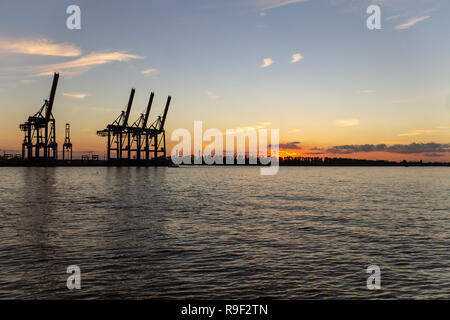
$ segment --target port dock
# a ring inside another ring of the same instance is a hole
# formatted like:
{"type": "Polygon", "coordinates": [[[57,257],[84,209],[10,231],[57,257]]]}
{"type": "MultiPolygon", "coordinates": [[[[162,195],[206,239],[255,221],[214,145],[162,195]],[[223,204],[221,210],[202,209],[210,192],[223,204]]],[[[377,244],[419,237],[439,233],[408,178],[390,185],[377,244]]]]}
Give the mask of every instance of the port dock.
{"type": "Polygon", "coordinates": [[[165,124],[171,100],[170,94],[162,112],[151,124],[149,120],[155,92],[150,93],[149,100],[144,113],[141,113],[137,120],[133,122],[129,121],[130,114],[136,89],[131,89],[130,96],[124,110],[120,114],[115,121],[107,125],[105,129],[97,131],[97,136],[106,138],[106,154],[102,160],[95,154],[82,155],[80,159],[73,159],[73,146],[70,136],[70,123],[65,123],[65,138],[61,153],[62,159],[58,159],[58,145],[56,137],[56,120],[53,114],[55,99],[60,74],[54,73],[49,98],[44,100],[43,104],[35,114],[31,116],[23,123],[19,127],[24,134],[21,154],[10,154],[0,157],[0,166],[44,167],[97,166],[137,166],[141,167],[152,166],[167,166],[171,164],[167,158],[166,149],[165,124]]]}

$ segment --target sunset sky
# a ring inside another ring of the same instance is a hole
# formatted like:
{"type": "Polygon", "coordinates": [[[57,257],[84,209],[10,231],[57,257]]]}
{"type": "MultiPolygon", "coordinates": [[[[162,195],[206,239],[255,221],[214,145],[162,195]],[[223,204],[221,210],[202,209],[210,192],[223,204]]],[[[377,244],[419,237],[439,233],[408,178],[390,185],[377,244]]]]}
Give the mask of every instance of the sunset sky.
{"type": "Polygon", "coordinates": [[[167,95],[173,95],[166,125],[169,148],[177,142],[170,142],[170,133],[177,128],[193,129],[193,120],[202,120],[204,128],[280,128],[280,147],[294,154],[396,160],[450,161],[450,2],[446,0],[239,0],[79,1],[43,0],[39,1],[1,0],[0,8],[0,152],[19,152],[23,137],[18,126],[38,110],[49,94],[53,72],[61,72],[54,108],[60,150],[64,139],[64,123],[71,123],[74,151],[81,153],[91,150],[103,155],[105,140],[94,134],[117,118],[126,105],[131,87],[136,88],[131,121],[144,111],[151,91],[155,92],[151,120],[161,114],[167,95]],[[382,30],[368,30],[366,8],[373,3],[381,6],[382,30]],[[66,8],[73,3],[81,7],[81,30],[68,30],[66,8]]]}

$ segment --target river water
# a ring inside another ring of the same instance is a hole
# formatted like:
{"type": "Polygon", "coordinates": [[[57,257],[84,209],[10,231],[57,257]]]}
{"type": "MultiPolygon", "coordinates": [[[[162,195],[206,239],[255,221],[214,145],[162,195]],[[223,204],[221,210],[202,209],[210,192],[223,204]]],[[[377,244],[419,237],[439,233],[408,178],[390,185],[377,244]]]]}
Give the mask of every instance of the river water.
{"type": "Polygon", "coordinates": [[[346,298],[450,298],[450,168],[381,167],[282,167],[276,176],[261,176],[257,167],[112,168],[64,168],[0,168],[0,298],[48,299],[155,298],[249,299],[258,298],[299,299],[346,298]],[[368,290],[366,268],[374,263],[381,269],[381,290],[368,290]],[[78,265],[81,271],[81,290],[68,290],[66,284],[69,265],[78,265]]]}

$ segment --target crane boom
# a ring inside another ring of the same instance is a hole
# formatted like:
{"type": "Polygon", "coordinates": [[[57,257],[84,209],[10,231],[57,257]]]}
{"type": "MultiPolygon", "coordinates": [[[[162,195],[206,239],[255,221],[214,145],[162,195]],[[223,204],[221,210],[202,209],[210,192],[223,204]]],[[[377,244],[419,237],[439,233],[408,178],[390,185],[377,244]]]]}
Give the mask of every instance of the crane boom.
{"type": "Polygon", "coordinates": [[[144,119],[144,121],[142,125],[142,129],[146,129],[149,116],[153,100],[154,96],[154,92],[151,92],[151,93],[148,104],[144,119]]]}
{"type": "Polygon", "coordinates": [[[165,119],[166,121],[167,114],[171,100],[171,96],[168,96],[168,97],[164,111],[164,113],[161,121],[159,131],[160,129],[160,131],[164,129],[165,119]]]}
{"type": "Polygon", "coordinates": [[[127,108],[125,115],[124,121],[123,123],[123,127],[127,127],[132,104],[135,92],[135,90],[133,87],[130,94],[130,96],[127,108]]]}
{"type": "Polygon", "coordinates": [[[52,113],[52,109],[54,101],[55,95],[59,77],[59,73],[54,73],[54,76],[51,90],[50,95],[48,102],[46,111],[45,120],[47,121],[49,120],[52,113]]]}

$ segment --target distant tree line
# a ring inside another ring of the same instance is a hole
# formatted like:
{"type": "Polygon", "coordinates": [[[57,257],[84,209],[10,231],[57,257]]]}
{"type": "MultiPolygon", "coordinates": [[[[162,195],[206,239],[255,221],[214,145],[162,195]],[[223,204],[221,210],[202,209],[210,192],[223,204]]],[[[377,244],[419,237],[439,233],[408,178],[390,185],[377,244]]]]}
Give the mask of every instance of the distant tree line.
{"type": "MultiPolygon", "coordinates": [[[[288,157],[279,157],[279,165],[282,166],[450,166],[450,162],[423,162],[422,160],[418,161],[408,161],[404,160],[400,162],[384,160],[372,160],[330,157],[288,157]]],[[[268,163],[266,162],[261,163],[260,159],[255,157],[236,157],[235,155],[233,165],[262,165],[268,163]]],[[[203,158],[196,158],[193,156],[185,156],[184,164],[201,165],[207,165],[203,158]]],[[[216,163],[212,165],[218,165],[227,164],[226,157],[221,158],[222,164],[217,164],[218,160],[216,155],[216,163]]]]}
{"type": "Polygon", "coordinates": [[[424,163],[422,160],[418,161],[408,161],[404,160],[400,162],[391,161],[385,160],[377,160],[355,159],[349,158],[311,157],[286,157],[280,159],[280,165],[283,166],[406,166],[416,166],[431,165],[448,166],[450,163],[442,163],[438,162],[428,163],[424,163]]]}

